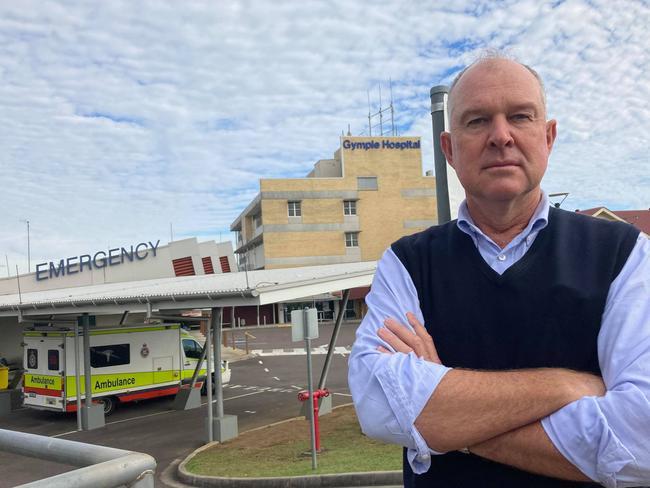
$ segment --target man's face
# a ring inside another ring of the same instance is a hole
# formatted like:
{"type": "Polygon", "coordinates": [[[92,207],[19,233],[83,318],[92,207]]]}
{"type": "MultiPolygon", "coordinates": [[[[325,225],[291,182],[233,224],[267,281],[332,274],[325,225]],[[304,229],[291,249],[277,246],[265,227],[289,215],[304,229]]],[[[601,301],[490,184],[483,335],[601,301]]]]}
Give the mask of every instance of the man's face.
{"type": "Polygon", "coordinates": [[[556,134],[556,121],[547,121],[540,87],[534,76],[524,67],[509,60],[485,60],[471,67],[461,78],[455,87],[452,95],[450,121],[450,132],[441,134],[441,145],[449,163],[455,170],[469,200],[489,202],[512,201],[538,190],[556,134]]]}

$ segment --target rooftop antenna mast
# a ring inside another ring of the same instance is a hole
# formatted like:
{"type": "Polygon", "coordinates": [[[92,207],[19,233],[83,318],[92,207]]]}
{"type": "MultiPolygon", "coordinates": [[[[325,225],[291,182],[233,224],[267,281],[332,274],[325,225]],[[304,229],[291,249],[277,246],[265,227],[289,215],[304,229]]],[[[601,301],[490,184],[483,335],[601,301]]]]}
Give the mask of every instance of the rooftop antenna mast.
{"type": "Polygon", "coordinates": [[[389,79],[390,103],[386,108],[382,107],[383,103],[381,89],[381,82],[378,86],[379,92],[379,109],[376,113],[372,113],[370,102],[369,91],[368,94],[368,104],[369,108],[368,117],[368,130],[369,136],[372,136],[372,127],[379,128],[379,135],[381,136],[385,135],[383,127],[383,118],[386,113],[390,113],[391,126],[389,131],[387,133],[392,136],[397,136],[394,119],[394,110],[392,90],[392,79],[389,79]],[[373,122],[377,117],[379,120],[378,124],[373,126],[373,122]]]}
{"type": "Polygon", "coordinates": [[[371,108],[369,90],[367,90],[368,102],[368,126],[369,136],[372,136],[372,119],[371,108]]]}
{"type": "Polygon", "coordinates": [[[19,304],[22,305],[22,298],[21,291],[19,274],[18,265],[16,265],[16,277],[18,290],[19,300],[19,304]]]}
{"type": "Polygon", "coordinates": [[[391,133],[394,137],[395,136],[397,135],[395,130],[394,117],[393,99],[392,88],[392,80],[393,79],[389,78],[390,101],[390,105],[391,127],[391,133]]]}
{"type": "Polygon", "coordinates": [[[382,106],[381,87],[381,83],[379,83],[379,113],[378,111],[379,117],[380,135],[384,135],[383,128],[383,113],[382,106]]]}

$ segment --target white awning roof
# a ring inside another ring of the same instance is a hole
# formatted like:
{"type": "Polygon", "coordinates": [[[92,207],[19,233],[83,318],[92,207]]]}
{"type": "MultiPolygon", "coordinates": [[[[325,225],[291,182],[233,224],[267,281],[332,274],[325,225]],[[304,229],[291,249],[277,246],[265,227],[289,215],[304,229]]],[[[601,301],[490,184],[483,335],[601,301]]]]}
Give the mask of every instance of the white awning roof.
{"type": "Polygon", "coordinates": [[[149,303],[155,309],[206,308],[227,306],[260,305],[274,303],[352,288],[371,285],[377,262],[367,262],[253,271],[104,284],[0,296],[0,316],[32,315],[67,314],[87,313],[92,314],[107,314],[120,313],[126,310],[133,312],[146,311],[149,303]]]}

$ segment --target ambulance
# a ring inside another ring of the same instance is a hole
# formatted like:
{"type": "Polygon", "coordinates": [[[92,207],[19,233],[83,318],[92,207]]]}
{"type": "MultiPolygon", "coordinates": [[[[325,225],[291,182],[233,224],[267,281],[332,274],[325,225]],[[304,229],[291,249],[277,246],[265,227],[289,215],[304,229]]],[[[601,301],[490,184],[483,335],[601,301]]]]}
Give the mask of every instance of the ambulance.
{"type": "MultiPolygon", "coordinates": [[[[119,403],[141,400],[163,396],[175,395],[183,384],[189,384],[203,350],[202,344],[177,324],[164,324],[153,326],[145,325],[90,329],[90,352],[92,396],[95,401],[103,403],[105,415],[111,414],[119,403]]],[[[32,328],[25,331],[23,340],[25,372],[23,382],[24,406],[38,409],[65,412],[76,411],[77,396],[75,374],[74,333],[68,330],[40,330],[32,328]]],[[[83,336],[79,336],[79,354],[81,399],[85,399],[85,380],[83,368],[83,336]]],[[[228,361],[222,361],[221,368],[222,380],[224,384],[229,382],[231,373],[228,361]]],[[[195,386],[205,392],[206,368],[205,361],[195,386]]],[[[214,361],[212,361],[212,375],[214,379],[214,361]]]]}

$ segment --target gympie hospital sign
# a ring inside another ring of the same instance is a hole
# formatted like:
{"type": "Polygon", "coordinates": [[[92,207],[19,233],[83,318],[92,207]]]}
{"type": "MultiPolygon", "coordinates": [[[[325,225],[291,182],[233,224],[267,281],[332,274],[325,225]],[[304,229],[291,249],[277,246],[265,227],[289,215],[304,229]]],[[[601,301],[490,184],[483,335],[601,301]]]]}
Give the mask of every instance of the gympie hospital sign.
{"type": "Polygon", "coordinates": [[[157,249],[161,240],[159,240],[154,244],[151,242],[142,242],[134,246],[109,249],[108,252],[104,251],[98,251],[93,255],[85,254],[62,259],[57,262],[42,263],[36,264],[36,280],[38,281],[56,278],[67,275],[70,275],[82,272],[86,269],[90,270],[103,268],[122,264],[126,261],[143,260],[147,258],[151,254],[154,258],[157,254],[157,249]]]}
{"type": "Polygon", "coordinates": [[[343,139],[342,145],[344,149],[355,151],[356,150],[361,150],[366,151],[380,149],[395,149],[399,150],[420,149],[420,140],[394,141],[387,139],[381,141],[368,141],[358,142],[347,139],[343,139]]]}

